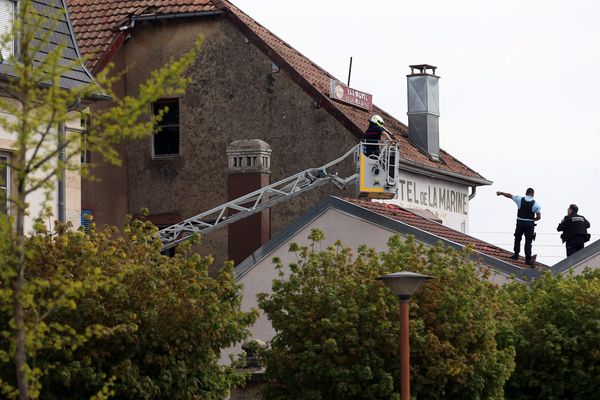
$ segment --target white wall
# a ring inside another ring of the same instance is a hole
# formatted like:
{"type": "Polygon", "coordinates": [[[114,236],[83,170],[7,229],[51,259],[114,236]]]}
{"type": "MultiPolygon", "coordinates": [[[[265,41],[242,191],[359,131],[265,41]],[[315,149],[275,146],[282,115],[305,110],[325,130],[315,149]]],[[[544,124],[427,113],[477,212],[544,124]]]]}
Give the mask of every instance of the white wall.
{"type": "Polygon", "coordinates": [[[422,209],[431,211],[442,221],[443,225],[447,226],[460,232],[468,233],[469,215],[469,202],[468,198],[469,192],[469,187],[445,180],[432,178],[401,170],[398,175],[399,179],[398,194],[396,199],[385,201],[399,206],[405,208],[422,209]]]}
{"type": "MultiPolygon", "coordinates": [[[[55,187],[49,194],[49,199],[45,190],[38,190],[32,193],[26,198],[30,206],[29,213],[25,220],[25,232],[31,232],[33,227],[33,222],[40,214],[43,210],[45,206],[49,206],[54,216],[52,220],[46,222],[50,226],[54,220],[58,218],[58,189],[55,187]]],[[[67,221],[69,221],[76,227],[80,226],[81,203],[81,177],[79,171],[69,171],[66,175],[66,186],[65,190],[66,198],[66,213],[67,221]]],[[[15,134],[4,131],[0,126],[0,152],[7,154],[10,156],[14,153],[14,146],[15,134]]],[[[73,119],[66,125],[70,129],[80,129],[80,112],[73,112],[73,119]]],[[[51,137],[57,138],[56,130],[51,137]]],[[[33,152],[33,149],[28,149],[28,152],[33,152]]],[[[54,185],[56,186],[57,180],[55,178],[54,185]]],[[[0,110],[5,117],[6,113],[0,110]]],[[[78,164],[80,160],[74,160],[78,164]]]]}
{"type": "Polygon", "coordinates": [[[572,273],[575,275],[579,275],[587,269],[596,269],[600,268],[600,252],[596,252],[585,259],[579,262],[564,272],[565,274],[572,273]]]}

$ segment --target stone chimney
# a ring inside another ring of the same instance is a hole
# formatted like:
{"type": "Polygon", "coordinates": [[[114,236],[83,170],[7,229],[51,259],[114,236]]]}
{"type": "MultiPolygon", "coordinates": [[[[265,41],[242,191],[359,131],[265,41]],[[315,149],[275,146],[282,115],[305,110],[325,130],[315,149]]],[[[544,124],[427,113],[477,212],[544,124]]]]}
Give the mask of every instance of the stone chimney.
{"type": "Polygon", "coordinates": [[[411,74],[407,75],[408,99],[409,140],[415,145],[425,152],[433,160],[439,160],[439,77],[434,74],[437,67],[425,64],[418,65],[410,65],[411,70],[411,74]]]}
{"type": "MultiPolygon", "coordinates": [[[[270,185],[270,161],[271,147],[265,142],[258,139],[236,141],[227,146],[228,164],[228,200],[230,201],[266,186],[270,185]]],[[[271,238],[270,217],[270,208],[258,213],[250,216],[232,224],[228,225],[228,259],[234,260],[236,266],[271,238]]]]}

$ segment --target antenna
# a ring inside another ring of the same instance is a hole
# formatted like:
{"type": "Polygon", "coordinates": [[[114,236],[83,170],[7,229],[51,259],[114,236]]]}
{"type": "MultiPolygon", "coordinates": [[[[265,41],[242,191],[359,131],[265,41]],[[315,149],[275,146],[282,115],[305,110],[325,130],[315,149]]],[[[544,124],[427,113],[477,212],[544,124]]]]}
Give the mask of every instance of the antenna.
{"type": "Polygon", "coordinates": [[[350,86],[351,76],[352,71],[352,67],[353,57],[350,57],[349,68],[348,77],[347,86],[350,86]]]}

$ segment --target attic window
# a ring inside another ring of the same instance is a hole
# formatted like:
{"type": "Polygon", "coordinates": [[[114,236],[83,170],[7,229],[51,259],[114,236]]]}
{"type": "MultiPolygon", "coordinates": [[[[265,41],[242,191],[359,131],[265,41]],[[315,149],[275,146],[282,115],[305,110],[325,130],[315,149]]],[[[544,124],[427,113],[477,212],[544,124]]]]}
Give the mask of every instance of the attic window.
{"type": "Polygon", "coordinates": [[[180,141],[179,118],[179,99],[174,99],[160,99],[152,104],[153,114],[156,116],[163,112],[161,120],[155,126],[153,138],[153,158],[167,158],[178,157],[180,154],[180,141]]]}
{"type": "MultiPolygon", "coordinates": [[[[5,35],[11,33],[16,12],[16,1],[10,0],[0,0],[0,35],[5,35]]],[[[15,44],[14,39],[5,43],[0,44],[0,49],[1,61],[4,62],[10,58],[14,53],[15,48],[15,44]]]]}

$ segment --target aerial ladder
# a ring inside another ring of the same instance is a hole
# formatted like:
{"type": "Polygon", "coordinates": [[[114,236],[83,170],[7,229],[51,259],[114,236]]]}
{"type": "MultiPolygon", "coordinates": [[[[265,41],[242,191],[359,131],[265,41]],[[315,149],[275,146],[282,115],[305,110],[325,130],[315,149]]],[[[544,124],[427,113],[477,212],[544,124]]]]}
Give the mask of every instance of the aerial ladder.
{"type": "Polygon", "coordinates": [[[385,142],[373,143],[360,142],[340,157],[320,167],[307,169],[274,183],[187,219],[177,224],[164,228],[158,232],[159,237],[163,244],[162,251],[167,250],[196,234],[204,234],[240,220],[291,198],[329,183],[333,184],[343,190],[356,183],[359,197],[378,199],[390,199],[395,197],[397,193],[398,181],[397,177],[399,156],[397,144],[385,142]],[[351,159],[356,167],[354,173],[349,176],[345,177],[341,171],[346,162],[351,159]]]}

